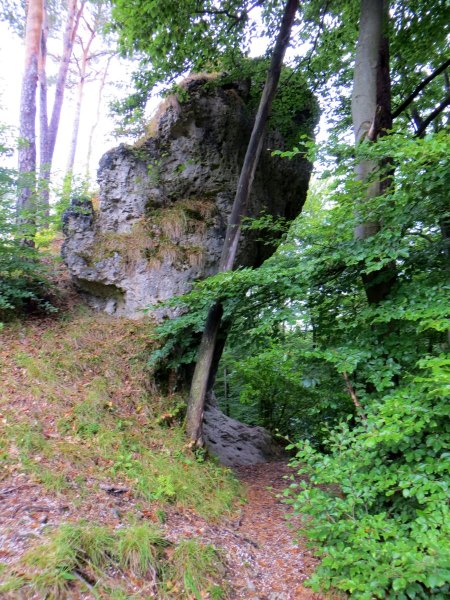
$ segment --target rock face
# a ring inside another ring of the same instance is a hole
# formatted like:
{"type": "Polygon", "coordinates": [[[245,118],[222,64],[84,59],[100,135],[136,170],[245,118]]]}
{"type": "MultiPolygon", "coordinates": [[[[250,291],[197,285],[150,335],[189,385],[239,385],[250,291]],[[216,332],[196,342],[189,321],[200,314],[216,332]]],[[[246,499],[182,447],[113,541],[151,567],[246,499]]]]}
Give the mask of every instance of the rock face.
{"type": "MultiPolygon", "coordinates": [[[[200,76],[186,80],[182,103],[173,96],[164,101],[146,139],[133,146],[121,145],[102,156],[98,173],[99,206],[94,208],[90,201],[75,200],[65,215],[63,257],[76,283],[92,305],[109,313],[137,317],[145,307],[189,290],[193,281],[216,272],[227,223],[254,118],[247,106],[248,90],[244,84],[221,84],[200,76]]],[[[311,167],[307,161],[300,158],[289,160],[271,156],[271,149],[284,149],[284,139],[275,131],[269,131],[266,137],[250,200],[248,216],[257,216],[263,211],[277,217],[293,218],[299,213],[306,197],[311,167]]],[[[238,264],[257,267],[273,250],[257,241],[257,234],[244,232],[238,254],[238,264]]],[[[310,119],[310,113],[300,106],[304,120],[310,119]]],[[[295,127],[299,127],[297,114],[295,127]]]]}
{"type": "Polygon", "coordinates": [[[211,453],[218,457],[221,463],[228,466],[250,465],[284,459],[286,455],[280,446],[276,444],[267,430],[262,427],[246,425],[225,415],[217,406],[209,404],[206,408],[203,421],[203,433],[206,446],[211,453]]]}

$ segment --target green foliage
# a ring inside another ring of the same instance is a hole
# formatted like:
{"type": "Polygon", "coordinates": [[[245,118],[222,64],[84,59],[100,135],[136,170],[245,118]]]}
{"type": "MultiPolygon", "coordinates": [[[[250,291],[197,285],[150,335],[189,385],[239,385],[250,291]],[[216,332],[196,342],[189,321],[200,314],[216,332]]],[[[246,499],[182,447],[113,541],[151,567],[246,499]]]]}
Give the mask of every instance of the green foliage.
{"type": "Polygon", "coordinates": [[[448,313],[448,211],[447,192],[449,181],[448,134],[442,132],[420,139],[394,134],[374,144],[363,143],[356,152],[342,146],[337,149],[342,163],[330,181],[313,185],[307,205],[274,256],[257,270],[245,269],[221,274],[197,284],[189,295],[169,303],[186,311],[177,320],[164,323],[159,330],[169,341],[157,353],[175,367],[179,358],[171,350],[182,347],[181,360],[190,361],[195,355],[195,333],[201,329],[206,307],[218,297],[224,305],[226,323],[231,324],[216,391],[229,413],[254,423],[263,423],[304,441],[296,445],[299,454],[293,465],[308,476],[310,483],[294,484],[288,495],[296,511],[307,516],[304,530],[324,558],[311,581],[315,589],[333,587],[350,593],[356,598],[444,598],[449,594],[448,513],[447,498],[449,483],[446,465],[450,443],[448,423],[448,401],[450,382],[447,333],[450,328],[448,313]],[[352,179],[354,161],[373,157],[383,165],[375,176],[394,178],[385,194],[361,203],[366,188],[352,179]],[[376,304],[368,304],[361,274],[379,273],[382,265],[395,270],[395,281],[387,298],[376,304]],[[383,229],[367,240],[354,239],[354,229],[360,221],[383,221],[383,229]],[[223,392],[226,366],[227,398],[223,392]]]}
{"type": "Polygon", "coordinates": [[[229,415],[250,424],[261,425],[273,433],[280,433],[284,436],[308,439],[320,444],[326,429],[339,419],[343,412],[352,412],[353,408],[344,389],[336,390],[334,369],[309,357],[310,341],[307,336],[299,336],[297,331],[282,330],[275,326],[270,334],[262,335],[243,346],[237,335],[231,337],[221,362],[215,390],[222,409],[229,415]],[[223,373],[226,369],[226,383],[223,373]]]}
{"type": "Polygon", "coordinates": [[[310,355],[333,366],[338,373],[350,374],[351,383],[364,412],[355,426],[345,423],[328,435],[323,454],[307,442],[297,445],[298,453],[293,465],[310,478],[308,483],[292,485],[288,495],[296,510],[309,518],[304,533],[317,543],[324,559],[310,582],[315,589],[333,587],[351,593],[354,598],[409,598],[448,597],[450,581],[448,538],[448,475],[445,468],[450,442],[448,423],[448,402],[450,379],[447,334],[450,324],[448,318],[448,239],[445,233],[448,211],[445,191],[448,185],[448,139],[444,132],[422,140],[392,136],[359,149],[364,156],[382,158],[390,155],[394,169],[395,183],[385,195],[365,204],[363,218],[383,220],[384,229],[364,242],[356,241],[349,235],[355,218],[348,210],[361,190],[345,177],[345,184],[336,181],[338,203],[331,207],[330,224],[337,236],[314,260],[314,284],[320,283],[320,294],[313,293],[312,299],[318,325],[317,346],[310,355]],[[389,297],[376,305],[366,305],[357,274],[378,271],[381,266],[395,263],[396,281],[389,297]]]}
{"type": "Polygon", "coordinates": [[[245,45],[246,33],[255,23],[247,11],[253,3],[249,0],[245,2],[234,0],[228,3],[225,11],[220,10],[210,1],[187,0],[183,2],[154,0],[150,1],[139,0],[131,5],[124,0],[115,0],[112,13],[113,23],[112,27],[119,35],[121,51],[127,55],[137,54],[141,60],[140,69],[134,75],[135,92],[121,107],[122,113],[131,116],[136,108],[142,110],[148,97],[149,92],[157,83],[169,81],[186,72],[215,71],[228,70],[234,62],[234,57],[241,54],[241,44],[245,45]]]}
{"type": "MultiPolygon", "coordinates": [[[[298,37],[298,44],[310,46],[305,56],[304,47],[294,60],[295,68],[305,71],[308,83],[322,100],[322,107],[334,129],[331,136],[348,131],[351,124],[350,108],[351,84],[353,73],[354,48],[357,40],[360,5],[360,0],[348,0],[338,3],[310,0],[302,3],[302,24],[298,37]]],[[[450,9],[446,0],[437,0],[431,4],[422,0],[391,0],[389,4],[390,16],[387,32],[390,49],[390,67],[392,87],[392,104],[394,110],[412,93],[417,86],[445,60],[447,50],[450,18],[450,9]]],[[[414,102],[414,107],[423,119],[447,94],[444,78],[442,74],[421,93],[414,102]]],[[[413,129],[410,108],[398,117],[396,123],[407,129],[413,129]]]]}
{"type": "MultiPolygon", "coordinates": [[[[54,310],[49,300],[49,290],[51,286],[47,277],[48,271],[34,247],[29,243],[32,233],[26,223],[26,215],[17,215],[15,208],[16,172],[8,167],[0,166],[0,320],[8,320],[18,313],[33,310],[54,310]]],[[[0,126],[0,160],[6,160],[12,152],[12,147],[8,137],[8,132],[6,128],[0,126]]]]}
{"type": "MultiPolygon", "coordinates": [[[[123,0],[114,0],[113,5],[113,29],[118,31],[121,49],[124,54],[138,56],[141,62],[139,70],[133,76],[135,91],[125,99],[114,103],[112,109],[121,119],[126,131],[133,133],[138,131],[149,95],[155,87],[162,82],[172,84],[176,77],[194,72],[221,74],[219,83],[241,81],[250,83],[249,107],[256,113],[269,64],[269,51],[259,59],[248,58],[249,45],[260,37],[267,46],[267,39],[273,40],[278,30],[285,3],[280,1],[267,3],[262,8],[250,0],[233,0],[221,3],[215,3],[208,0],[188,0],[183,2],[139,1],[131,5],[123,0]]],[[[295,142],[302,133],[310,133],[317,123],[318,111],[317,103],[308,87],[303,69],[294,70],[287,67],[282,72],[278,92],[274,101],[270,119],[272,126],[282,132],[288,146],[295,142]]],[[[171,92],[176,93],[180,102],[186,100],[186,91],[178,86],[171,86],[171,92]]]]}
{"type": "Polygon", "coordinates": [[[420,361],[418,375],[405,377],[404,383],[372,403],[366,417],[353,429],[344,424],[330,435],[327,444],[328,454],[317,453],[308,443],[296,446],[299,450],[292,464],[302,474],[310,478],[308,483],[293,483],[287,493],[296,510],[309,518],[302,533],[320,544],[320,554],[325,558],[310,582],[314,589],[332,586],[350,593],[356,598],[446,598],[450,590],[450,553],[448,544],[450,516],[448,505],[449,484],[446,466],[449,456],[450,442],[448,431],[450,380],[450,359],[441,355],[420,361]]]}
{"type": "MultiPolygon", "coordinates": [[[[273,102],[268,127],[280,132],[284,139],[286,148],[290,148],[304,136],[310,136],[316,126],[320,112],[316,98],[307,86],[305,74],[286,65],[281,72],[278,89],[273,102]]],[[[250,87],[247,103],[249,110],[256,114],[270,63],[269,58],[247,58],[242,56],[235,58],[233,66],[227,74],[217,81],[217,83],[235,80],[248,81],[250,87]]]]}

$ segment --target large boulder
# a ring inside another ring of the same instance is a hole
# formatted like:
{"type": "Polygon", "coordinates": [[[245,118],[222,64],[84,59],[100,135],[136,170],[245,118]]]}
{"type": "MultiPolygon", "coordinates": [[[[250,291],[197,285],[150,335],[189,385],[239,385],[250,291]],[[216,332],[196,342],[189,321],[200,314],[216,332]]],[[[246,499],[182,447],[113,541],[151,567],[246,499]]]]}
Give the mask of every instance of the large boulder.
{"type": "MultiPolygon", "coordinates": [[[[122,145],[106,153],[101,160],[98,173],[99,205],[95,208],[90,201],[75,201],[65,215],[63,257],[75,282],[95,307],[117,315],[140,316],[143,308],[189,290],[194,280],[214,274],[217,270],[226,227],[254,118],[248,104],[248,86],[242,83],[229,84],[198,75],[185,81],[182,101],[173,96],[163,102],[146,137],[133,146],[122,145]]],[[[294,218],[300,211],[306,197],[311,168],[311,164],[301,157],[290,160],[272,156],[272,149],[284,149],[285,141],[278,131],[271,130],[266,135],[261,160],[255,176],[248,212],[249,217],[260,215],[263,211],[276,217],[294,218]]],[[[240,244],[237,261],[240,265],[257,266],[271,254],[272,248],[258,241],[258,235],[245,230],[240,244]]],[[[302,106],[293,118],[293,127],[299,129],[299,118],[304,122],[304,131],[311,133],[314,120],[310,108],[302,106]]]]}
{"type": "Polygon", "coordinates": [[[203,434],[205,444],[209,452],[217,457],[222,464],[229,466],[249,465],[281,460],[287,456],[282,447],[276,443],[269,432],[262,427],[246,425],[224,414],[215,403],[208,403],[203,416],[203,434]]]}

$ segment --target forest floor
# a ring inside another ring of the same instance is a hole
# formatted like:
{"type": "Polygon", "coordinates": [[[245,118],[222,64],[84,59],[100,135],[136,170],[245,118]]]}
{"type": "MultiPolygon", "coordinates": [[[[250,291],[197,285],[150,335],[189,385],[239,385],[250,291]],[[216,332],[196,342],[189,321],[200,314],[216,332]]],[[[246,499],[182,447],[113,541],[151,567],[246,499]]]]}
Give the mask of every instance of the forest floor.
{"type": "Polygon", "coordinates": [[[60,312],[53,316],[8,324],[0,334],[0,598],[48,598],[156,598],[305,600],[322,598],[302,585],[317,562],[285,518],[290,509],[280,498],[290,472],[287,462],[238,467],[234,472],[202,457],[195,457],[184,441],[182,428],[176,418],[180,397],[159,395],[150,383],[146,363],[152,328],[151,323],[119,319],[91,313],[69,294],[60,312]]]}

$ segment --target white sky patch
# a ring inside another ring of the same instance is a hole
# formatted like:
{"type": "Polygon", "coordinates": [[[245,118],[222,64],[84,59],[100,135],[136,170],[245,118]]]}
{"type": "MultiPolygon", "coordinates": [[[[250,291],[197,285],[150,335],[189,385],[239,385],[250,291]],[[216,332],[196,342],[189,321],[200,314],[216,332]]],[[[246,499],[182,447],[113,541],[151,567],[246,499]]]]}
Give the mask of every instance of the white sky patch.
{"type": "MultiPolygon", "coordinates": [[[[0,74],[0,121],[13,127],[18,131],[20,106],[20,94],[24,60],[24,45],[21,39],[8,28],[5,23],[0,23],[0,59],[2,67],[0,74]]],[[[138,65],[115,58],[111,64],[103,97],[100,120],[96,129],[90,166],[91,180],[95,185],[96,173],[101,156],[119,143],[113,134],[114,124],[109,114],[109,101],[125,94],[123,89],[119,89],[122,81],[122,88],[131,91],[131,73],[138,65]]],[[[52,182],[55,189],[60,189],[60,182],[65,171],[71,138],[76,96],[74,89],[66,89],[54,157],[52,182]]],[[[99,81],[86,83],[81,115],[77,152],[75,162],[75,173],[84,176],[86,169],[86,162],[89,134],[96,117],[99,81]]],[[[250,55],[254,57],[263,55],[268,46],[269,38],[256,37],[252,45],[250,55]]],[[[49,38],[49,54],[60,55],[62,40],[49,38]]],[[[147,105],[147,116],[154,111],[161,99],[158,94],[153,94],[147,105]]],[[[302,47],[290,48],[286,56],[288,61],[295,56],[308,50],[308,45],[302,47]]],[[[323,116],[318,129],[318,140],[323,141],[326,137],[327,125],[323,116]]],[[[48,109],[50,117],[53,102],[54,86],[49,85],[48,109]]],[[[49,77],[56,74],[57,65],[49,59],[48,64],[49,77]]],[[[16,159],[8,166],[16,166],[16,159]]],[[[119,140],[132,143],[131,139],[119,140]]],[[[37,114],[37,136],[39,131],[37,114]]]]}
{"type": "MultiPolygon", "coordinates": [[[[0,62],[2,66],[0,74],[0,119],[4,124],[14,127],[18,135],[20,110],[20,96],[24,62],[24,42],[4,24],[0,22],[0,62]]],[[[117,143],[112,134],[113,124],[109,114],[109,102],[118,95],[118,87],[123,80],[123,86],[129,85],[130,66],[115,57],[111,63],[107,81],[113,82],[105,86],[99,122],[95,134],[90,169],[94,182],[99,161],[102,155],[117,143]]],[[[72,132],[76,95],[76,86],[71,89],[66,89],[54,156],[53,171],[53,183],[57,186],[66,168],[72,132]]],[[[96,118],[99,81],[86,82],[82,107],[75,167],[76,174],[84,175],[86,168],[86,160],[90,130],[96,118]]],[[[49,53],[56,55],[60,54],[62,43],[60,39],[49,39],[49,53]]],[[[49,85],[48,96],[49,119],[53,104],[54,86],[49,85]]],[[[57,65],[48,59],[48,78],[56,74],[57,65]]],[[[39,136],[38,118],[37,113],[36,124],[36,132],[39,136]]],[[[37,148],[40,141],[37,137],[37,148]]]]}

